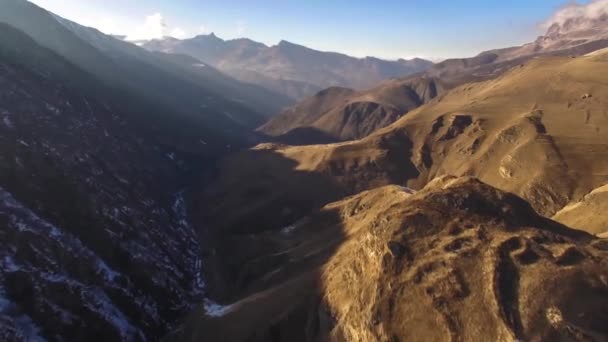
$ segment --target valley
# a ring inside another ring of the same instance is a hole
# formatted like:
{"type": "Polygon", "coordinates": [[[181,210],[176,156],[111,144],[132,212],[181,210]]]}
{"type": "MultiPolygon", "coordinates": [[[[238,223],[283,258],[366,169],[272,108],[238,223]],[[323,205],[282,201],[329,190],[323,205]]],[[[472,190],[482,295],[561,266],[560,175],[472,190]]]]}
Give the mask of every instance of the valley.
{"type": "Polygon", "coordinates": [[[275,46],[246,38],[222,39],[211,33],[183,39],[165,36],[133,41],[76,23],[25,0],[0,0],[0,341],[143,341],[310,342],[333,341],[604,341],[608,336],[608,133],[608,13],[590,16],[603,0],[596,0],[571,13],[566,6],[540,37],[530,43],[435,63],[419,58],[388,60],[321,51],[283,40],[275,46]]]}

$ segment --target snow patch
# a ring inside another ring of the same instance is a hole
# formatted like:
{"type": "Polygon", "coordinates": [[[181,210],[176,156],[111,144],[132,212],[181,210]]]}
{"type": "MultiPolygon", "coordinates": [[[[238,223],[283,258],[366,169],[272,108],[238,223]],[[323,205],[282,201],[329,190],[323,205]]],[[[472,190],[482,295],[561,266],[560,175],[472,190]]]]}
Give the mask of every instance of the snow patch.
{"type": "Polygon", "coordinates": [[[132,325],[122,311],[118,309],[107,295],[105,291],[97,287],[89,286],[67,277],[61,274],[42,273],[41,278],[49,282],[64,284],[78,290],[83,301],[83,305],[92,312],[93,312],[106,321],[111,323],[119,332],[123,340],[133,340],[134,336],[138,336],[143,337],[143,333],[132,325]]]}
{"type": "Polygon", "coordinates": [[[192,65],[195,67],[202,68],[207,67],[207,65],[202,63],[197,63],[192,65]]]}
{"type": "Polygon", "coordinates": [[[304,225],[309,221],[309,217],[305,217],[301,219],[292,224],[285,227],[280,230],[280,233],[284,235],[288,235],[304,225]]]}
{"type": "MultiPolygon", "coordinates": [[[[41,335],[41,330],[28,315],[20,313],[18,308],[6,295],[2,287],[0,287],[0,318],[7,317],[9,321],[13,323],[14,327],[18,330],[19,337],[23,337],[23,341],[34,342],[42,342],[46,341],[41,335]]],[[[0,320],[1,323],[4,320],[0,320]]]]}
{"type": "MultiPolygon", "coordinates": [[[[39,239],[50,239],[67,252],[80,259],[84,263],[93,267],[105,279],[105,286],[117,286],[116,281],[120,274],[114,270],[93,252],[85,246],[77,237],[65,234],[58,228],[45,220],[16,200],[11,194],[0,187],[0,214],[9,216],[9,227],[13,226],[16,231],[37,234],[39,239]]],[[[83,304],[90,310],[96,313],[119,330],[124,340],[131,340],[136,336],[143,336],[141,331],[132,326],[126,317],[114,304],[104,291],[97,287],[82,283],[63,271],[46,269],[40,273],[40,279],[47,282],[64,284],[80,291],[83,304]]],[[[2,269],[13,272],[23,269],[11,256],[5,255],[1,261],[2,269]]],[[[75,317],[70,313],[55,305],[54,309],[63,319],[68,320],[75,317]]],[[[34,244],[29,245],[39,255],[45,257],[45,252],[37,249],[34,244]]],[[[8,304],[4,303],[3,307],[0,303],[0,315],[3,309],[8,304]]],[[[48,260],[51,264],[56,265],[52,260],[48,260]]]]}
{"type": "Polygon", "coordinates": [[[12,257],[8,255],[7,254],[4,258],[3,263],[3,270],[9,272],[9,273],[16,272],[21,270],[21,267],[18,265],[16,263],[12,257]]]}
{"type": "Polygon", "coordinates": [[[10,129],[14,129],[15,127],[14,125],[8,116],[4,116],[2,119],[3,124],[8,128],[10,129]]]}
{"type": "Polygon", "coordinates": [[[115,271],[107,265],[104,261],[99,258],[97,258],[96,265],[98,270],[104,275],[105,279],[111,282],[114,282],[117,277],[121,276],[121,274],[120,273],[115,271]]]}
{"type": "Polygon", "coordinates": [[[204,305],[205,314],[208,316],[213,317],[220,317],[224,316],[229,313],[234,309],[234,304],[230,305],[221,305],[215,302],[205,298],[204,305]]]}

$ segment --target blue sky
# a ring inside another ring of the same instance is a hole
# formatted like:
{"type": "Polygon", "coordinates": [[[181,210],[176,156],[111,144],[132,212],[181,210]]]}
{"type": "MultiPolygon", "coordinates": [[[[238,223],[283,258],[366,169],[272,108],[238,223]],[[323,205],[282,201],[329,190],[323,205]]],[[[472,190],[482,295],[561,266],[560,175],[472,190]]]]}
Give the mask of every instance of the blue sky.
{"type": "Polygon", "coordinates": [[[160,0],[138,1],[113,0],[31,0],[37,4],[60,15],[85,25],[96,27],[104,32],[129,35],[134,39],[168,35],[187,37],[202,33],[214,32],[222,38],[246,37],[272,45],[283,39],[317,49],[342,52],[360,57],[373,56],[391,59],[416,56],[431,58],[468,57],[489,49],[517,45],[530,41],[543,32],[543,24],[558,10],[572,1],[562,0],[511,0],[507,1],[455,0],[283,0],[160,0]]]}

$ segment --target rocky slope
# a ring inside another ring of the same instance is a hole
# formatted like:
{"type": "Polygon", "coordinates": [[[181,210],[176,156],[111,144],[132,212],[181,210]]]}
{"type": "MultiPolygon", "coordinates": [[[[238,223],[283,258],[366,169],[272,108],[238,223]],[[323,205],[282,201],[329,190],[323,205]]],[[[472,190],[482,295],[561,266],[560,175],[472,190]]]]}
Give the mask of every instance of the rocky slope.
{"type": "Polygon", "coordinates": [[[369,90],[357,92],[353,90],[342,88],[328,88],[273,117],[258,130],[283,142],[291,144],[305,144],[324,143],[323,138],[328,141],[352,140],[363,138],[380,128],[388,126],[409,112],[436,97],[444,92],[445,86],[441,80],[421,77],[409,80],[394,79],[383,82],[379,85],[369,90]]]}
{"type": "MultiPolygon", "coordinates": [[[[0,228],[0,341],[83,340],[141,341],[158,339],[196,302],[202,301],[201,254],[197,236],[186,215],[186,193],[182,192],[185,178],[204,161],[205,151],[199,157],[179,148],[182,138],[179,131],[158,134],[141,122],[141,113],[132,112],[138,102],[132,101],[130,107],[123,106],[101,82],[53,52],[39,45],[23,33],[5,24],[0,24],[0,228]]],[[[173,124],[187,127],[190,122],[174,118],[173,124]]]]}
{"type": "Polygon", "coordinates": [[[608,185],[603,186],[595,189],[585,196],[579,201],[571,204],[565,207],[555,214],[553,218],[558,221],[568,225],[574,228],[582,230],[599,236],[608,237],[608,218],[606,214],[608,209],[608,185]]]}
{"type": "Polygon", "coordinates": [[[286,212],[305,211],[338,198],[343,194],[351,194],[389,184],[395,184],[418,189],[436,177],[447,174],[474,176],[497,188],[517,194],[527,200],[542,214],[551,216],[570,203],[581,200],[586,194],[608,182],[608,143],[604,133],[608,128],[608,121],[603,100],[608,93],[608,84],[602,70],[607,70],[608,56],[605,52],[579,58],[551,57],[536,59],[493,80],[464,85],[438,97],[394,123],[361,140],[344,143],[310,146],[263,145],[231,157],[219,166],[217,187],[209,197],[223,200],[208,201],[211,207],[223,208],[218,212],[229,212],[230,206],[240,208],[239,213],[256,208],[268,213],[281,212],[274,202],[279,198],[299,198],[299,202],[285,202],[286,212]],[[283,174],[290,170],[307,177],[295,189],[283,174]],[[247,194],[256,194],[255,206],[248,199],[247,194]]]}
{"type": "Polygon", "coordinates": [[[238,270],[245,281],[228,306],[201,306],[167,341],[221,340],[226,341],[472,341],[501,340],[604,340],[608,334],[605,325],[608,287],[607,276],[608,251],[606,243],[539,216],[524,200],[469,178],[444,177],[433,181],[418,193],[398,186],[380,187],[328,205],[299,223],[282,229],[276,228],[257,238],[267,240],[267,249],[245,252],[236,247],[217,251],[226,259],[245,258],[238,270]]]}
{"type": "MultiPolygon", "coordinates": [[[[9,21],[26,32],[0,22],[0,341],[54,340],[169,341],[474,341],[479,340],[600,341],[607,340],[608,248],[603,211],[608,177],[607,51],[602,50],[577,58],[553,56],[492,65],[497,56],[478,56],[488,74],[463,61],[462,77],[392,79],[367,92],[333,87],[296,106],[265,127],[280,142],[301,142],[317,133],[316,142],[361,138],[353,141],[304,146],[266,143],[216,159],[259,139],[248,131],[260,122],[259,88],[239,84],[191,56],[149,52],[62,19],[23,1],[1,1],[0,21],[9,21]],[[467,77],[486,80],[457,86],[467,77]],[[218,92],[239,93],[236,99],[218,92]]],[[[283,49],[308,57],[315,52],[283,42],[283,49]]],[[[577,54],[590,48],[594,41],[574,46],[577,54]]],[[[252,42],[242,41],[239,55],[246,55],[252,42]]]]}
{"type": "Polygon", "coordinates": [[[359,59],[336,53],[318,51],[285,41],[270,47],[248,39],[223,40],[211,33],[184,40],[172,38],[151,41],[142,46],[150,50],[190,55],[214,66],[238,79],[267,87],[269,89],[291,97],[296,100],[312,95],[320,89],[337,86],[360,89],[369,87],[380,81],[393,77],[404,76],[422,71],[430,67],[432,63],[422,59],[387,61],[370,57],[359,59]]]}
{"type": "Polygon", "coordinates": [[[605,113],[607,51],[599,51],[586,57],[541,57],[514,68],[496,79],[460,86],[433,99],[391,125],[357,141],[311,146],[264,144],[225,159],[219,165],[214,186],[202,191],[196,201],[202,208],[199,219],[208,223],[213,257],[206,259],[210,292],[226,306],[202,306],[168,340],[196,340],[206,336],[221,336],[230,341],[265,341],[488,340],[604,340],[607,333],[600,322],[606,318],[601,308],[606,293],[605,242],[540,217],[534,210],[545,216],[554,217],[595,234],[605,215],[596,215],[585,227],[571,217],[599,213],[595,203],[602,205],[601,189],[584,196],[608,182],[608,141],[603,133],[608,127],[608,117],[605,113]],[[569,218],[567,205],[580,201],[569,218]],[[501,191],[470,179],[473,175],[501,191]],[[465,177],[457,179],[442,178],[449,174],[465,177]],[[412,197],[413,189],[423,189],[412,197]],[[344,195],[356,195],[343,201],[344,195]]]}
{"type": "Polygon", "coordinates": [[[4,0],[0,5],[0,21],[8,24],[22,31],[31,37],[40,45],[48,48],[107,85],[111,85],[116,97],[120,96],[127,105],[134,100],[138,103],[148,103],[151,114],[156,113],[161,116],[168,113],[194,119],[194,129],[221,139],[230,136],[235,142],[249,136],[250,129],[263,123],[266,117],[273,114],[289,103],[288,99],[259,87],[243,84],[220,73],[200,61],[192,60],[186,63],[166,63],[169,57],[153,53],[134,45],[103,34],[97,30],[85,27],[57,16],[24,0],[4,0]]]}

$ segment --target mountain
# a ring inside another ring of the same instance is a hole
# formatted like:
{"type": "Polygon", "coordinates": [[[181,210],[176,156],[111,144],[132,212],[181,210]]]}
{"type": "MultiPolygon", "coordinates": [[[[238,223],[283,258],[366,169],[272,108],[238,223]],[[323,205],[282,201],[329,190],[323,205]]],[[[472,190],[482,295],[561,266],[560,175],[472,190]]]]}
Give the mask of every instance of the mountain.
{"type": "Polygon", "coordinates": [[[580,56],[603,48],[608,47],[608,21],[604,15],[596,18],[592,18],[580,13],[563,22],[553,22],[549,27],[545,35],[539,37],[533,42],[520,46],[487,51],[473,58],[451,59],[438,63],[429,69],[428,75],[442,78],[445,82],[450,81],[457,84],[494,77],[516,65],[535,57],[543,55],[574,56],[580,56]]]}
{"type": "MultiPolygon", "coordinates": [[[[547,51],[510,58],[511,48],[446,63],[404,78],[389,78],[366,91],[335,85],[288,109],[264,125],[268,113],[290,101],[268,89],[234,80],[211,63],[189,53],[150,51],[63,19],[25,1],[0,0],[0,323],[0,341],[226,341],[230,342],[337,341],[604,341],[608,335],[608,246],[605,215],[608,174],[608,111],[608,49],[601,49],[601,19],[568,21],[562,15],[547,51]]],[[[309,60],[329,55],[285,42],[272,48],[248,40],[228,41],[240,47],[233,55],[223,55],[224,40],[206,35],[218,60],[260,56],[270,49],[283,60],[310,69],[309,60]]],[[[294,89],[303,83],[279,82],[294,89]]],[[[263,75],[271,84],[275,76],[263,75]]]]}
{"type": "Polygon", "coordinates": [[[443,92],[445,88],[441,80],[420,77],[410,80],[396,79],[388,80],[371,89],[358,92],[350,89],[340,88],[328,88],[273,117],[258,130],[282,142],[296,145],[322,143],[323,136],[328,141],[352,140],[362,138],[372,133],[378,129],[390,125],[409,112],[434,98],[443,92]]]}
{"type": "Polygon", "coordinates": [[[250,238],[252,243],[267,244],[265,249],[217,249],[224,261],[235,265],[239,294],[225,305],[203,305],[193,312],[183,325],[163,341],[221,340],[231,342],[250,341],[410,341],[491,340],[602,340],[608,332],[605,327],[608,284],[603,279],[607,277],[608,255],[606,241],[599,241],[584,233],[570,229],[540,216],[522,199],[469,178],[442,177],[433,181],[418,193],[398,186],[379,187],[327,205],[296,224],[250,238]]]}
{"type": "Polygon", "coordinates": [[[158,135],[142,124],[141,118],[131,114],[136,102],[127,107],[113,101],[113,91],[96,78],[14,28],[0,22],[0,161],[0,223],[0,341],[83,340],[141,341],[158,339],[203,296],[198,259],[201,253],[194,228],[188,222],[183,181],[204,160],[173,147],[180,138],[180,131],[158,135]]]}
{"type": "Polygon", "coordinates": [[[516,47],[487,51],[472,58],[449,59],[431,66],[424,72],[400,78],[385,81],[366,91],[354,92],[348,97],[331,89],[325,90],[286,109],[258,129],[272,137],[277,137],[277,141],[292,144],[312,144],[363,138],[378,129],[387,126],[412,110],[450,89],[469,82],[482,81],[498,77],[505,72],[534,58],[542,56],[581,56],[608,47],[608,22],[605,17],[592,19],[576,16],[567,21],[551,25],[546,34],[538,38],[535,42],[516,47]]]}
{"type": "MultiPolygon", "coordinates": [[[[435,98],[392,124],[360,140],[326,145],[294,146],[267,143],[232,156],[220,163],[216,184],[206,190],[205,209],[210,213],[206,220],[211,224],[219,219],[221,226],[247,227],[253,230],[284,225],[329,202],[363,191],[390,184],[394,184],[419,189],[435,178],[444,175],[473,176],[501,190],[514,193],[528,201],[539,213],[550,217],[571,203],[580,201],[590,192],[608,183],[608,143],[604,133],[608,128],[608,119],[601,99],[608,94],[608,82],[604,70],[608,70],[608,56],[605,52],[577,58],[549,57],[535,59],[493,80],[463,85],[435,98]],[[225,218],[230,212],[230,224],[225,218]],[[250,215],[256,213],[255,221],[250,215]]],[[[576,228],[596,232],[577,223],[576,228]]]]}
{"type": "Polygon", "coordinates": [[[553,218],[558,221],[573,227],[599,236],[608,237],[608,218],[605,214],[608,209],[608,184],[592,191],[583,197],[579,202],[575,202],[565,207],[556,213],[553,218]]]}
{"type": "Polygon", "coordinates": [[[213,34],[201,35],[190,39],[180,40],[173,38],[166,38],[162,40],[153,40],[143,45],[148,50],[190,55],[212,65],[238,79],[257,84],[297,100],[310,95],[324,88],[335,86],[355,88],[367,88],[387,78],[407,75],[423,71],[433,64],[428,61],[420,59],[388,61],[370,57],[359,59],[337,53],[317,51],[303,46],[284,41],[274,46],[269,46],[247,39],[224,40],[213,34]]]}
{"type": "MultiPolygon", "coordinates": [[[[200,190],[193,203],[201,210],[197,218],[208,225],[205,248],[213,251],[204,261],[209,294],[218,301],[201,304],[182,325],[167,337],[166,341],[194,341],[208,337],[230,341],[475,340],[477,335],[492,340],[603,340],[608,332],[603,326],[606,286],[606,242],[583,231],[605,236],[602,196],[608,180],[608,141],[604,134],[608,126],[602,99],[608,95],[608,52],[602,51],[576,58],[552,56],[533,59],[491,80],[466,84],[443,93],[393,123],[360,140],[313,146],[262,144],[221,160],[212,185],[200,190]],[[561,224],[572,224],[576,231],[561,224]]],[[[335,104],[332,99],[352,96],[352,90],[333,88],[320,98],[318,110],[335,104]]]]}
{"type": "Polygon", "coordinates": [[[111,85],[115,92],[128,103],[135,99],[139,102],[147,102],[161,117],[181,116],[193,121],[192,126],[196,140],[223,141],[219,144],[233,144],[252,139],[248,131],[263,122],[266,117],[290,103],[287,99],[259,87],[243,84],[222,74],[203,63],[191,59],[191,65],[183,63],[167,63],[168,57],[150,52],[134,45],[103,34],[96,30],[81,26],[50,13],[28,2],[19,0],[4,0],[1,5],[0,20],[26,33],[41,45],[54,51],[83,70],[95,76],[107,85],[111,85]]]}
{"type": "Polygon", "coordinates": [[[198,302],[204,300],[204,281],[201,277],[201,251],[196,228],[190,222],[188,212],[190,185],[211,166],[215,157],[258,140],[251,130],[279,107],[275,101],[283,98],[260,87],[241,83],[188,56],[153,53],[58,17],[26,1],[4,0],[0,3],[0,139],[0,219],[3,228],[0,234],[0,341],[77,340],[147,341],[159,339],[198,302]]]}

